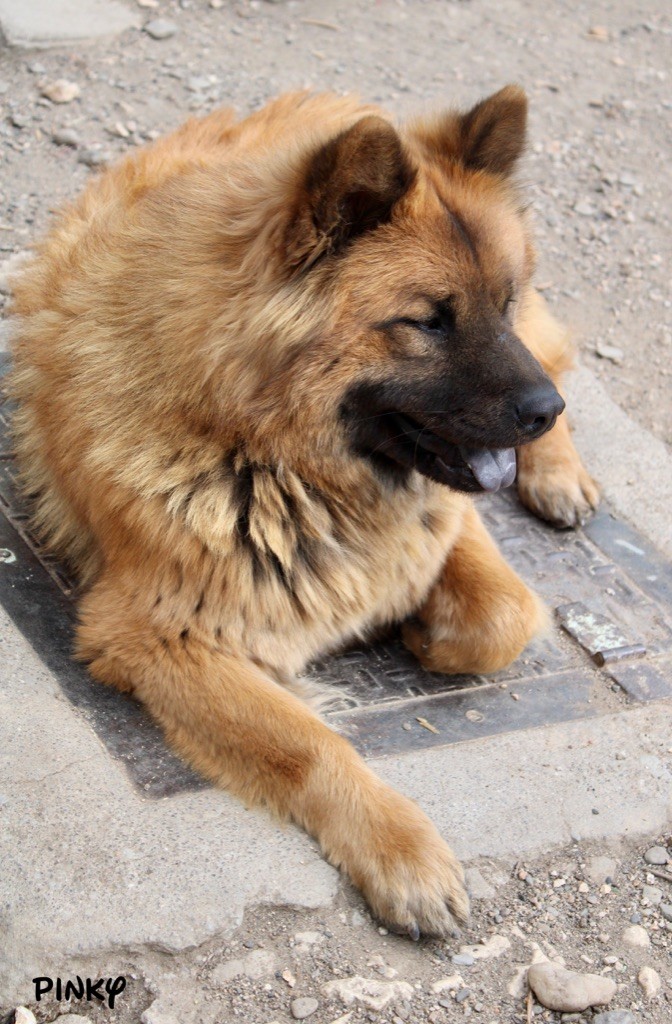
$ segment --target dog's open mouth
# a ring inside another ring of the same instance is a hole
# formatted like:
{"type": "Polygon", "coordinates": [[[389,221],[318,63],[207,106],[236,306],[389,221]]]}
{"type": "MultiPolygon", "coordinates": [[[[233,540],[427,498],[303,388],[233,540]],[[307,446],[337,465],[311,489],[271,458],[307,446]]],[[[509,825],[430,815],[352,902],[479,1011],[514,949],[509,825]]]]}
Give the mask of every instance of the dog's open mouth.
{"type": "Polygon", "coordinates": [[[377,446],[377,452],[384,455],[407,468],[414,468],[425,476],[457,490],[472,492],[484,491],[494,492],[511,485],[516,478],[516,454],[514,448],[488,448],[465,444],[454,444],[440,437],[402,413],[391,412],[383,414],[377,426],[382,437],[377,446]]]}

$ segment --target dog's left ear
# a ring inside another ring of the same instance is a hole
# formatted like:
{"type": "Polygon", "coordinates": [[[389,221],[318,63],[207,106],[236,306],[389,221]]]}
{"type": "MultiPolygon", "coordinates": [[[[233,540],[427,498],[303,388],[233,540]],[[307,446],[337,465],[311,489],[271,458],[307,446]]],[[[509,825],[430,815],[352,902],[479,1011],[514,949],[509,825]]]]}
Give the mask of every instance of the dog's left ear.
{"type": "Polygon", "coordinates": [[[337,251],[357,237],[389,220],[395,205],[409,189],[416,174],[403,149],[400,137],[393,127],[381,117],[372,115],[365,117],[310,155],[305,168],[293,214],[286,236],[286,258],[294,269],[310,267],[321,255],[337,251]]]}
{"type": "Polygon", "coordinates": [[[502,175],[509,175],[524,150],[526,138],[527,112],[527,99],[523,90],[515,85],[509,85],[480,102],[460,118],[460,145],[463,162],[468,166],[502,175]]]}
{"type": "Polygon", "coordinates": [[[525,148],[527,115],[527,100],[524,91],[517,85],[509,85],[483,100],[467,112],[462,114],[451,112],[433,123],[419,125],[416,129],[417,138],[432,155],[458,162],[470,169],[486,171],[501,176],[509,176],[525,148]]]}

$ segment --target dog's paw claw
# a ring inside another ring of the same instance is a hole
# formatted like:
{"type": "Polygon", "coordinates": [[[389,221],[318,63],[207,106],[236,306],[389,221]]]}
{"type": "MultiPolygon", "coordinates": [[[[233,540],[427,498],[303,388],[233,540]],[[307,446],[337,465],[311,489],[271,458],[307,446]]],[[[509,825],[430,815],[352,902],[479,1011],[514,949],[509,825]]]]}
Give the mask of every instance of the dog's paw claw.
{"type": "Polygon", "coordinates": [[[417,923],[413,921],[413,923],[409,925],[407,930],[408,934],[412,941],[418,942],[420,937],[420,930],[417,923]]]}

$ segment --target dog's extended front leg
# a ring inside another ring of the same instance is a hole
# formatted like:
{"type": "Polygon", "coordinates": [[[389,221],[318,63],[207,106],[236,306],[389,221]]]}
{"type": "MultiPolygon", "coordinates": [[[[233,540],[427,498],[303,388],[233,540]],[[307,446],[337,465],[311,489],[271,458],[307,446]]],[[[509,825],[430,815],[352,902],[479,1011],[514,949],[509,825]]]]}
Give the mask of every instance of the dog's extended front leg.
{"type": "Polygon", "coordinates": [[[505,667],[519,655],[533,636],[545,628],[548,620],[546,609],[540,600],[524,583],[504,559],[486,529],[474,507],[470,506],[465,514],[461,530],[448,555],[439,577],[422,607],[403,627],[404,641],[428,670],[446,673],[490,673],[505,667]]]}
{"type": "Polygon", "coordinates": [[[291,817],[317,838],[328,860],[344,870],[365,895],[374,913],[394,929],[411,934],[446,935],[469,914],[461,865],[422,810],[376,777],[346,740],[328,728],[310,709],[244,656],[186,626],[159,627],[148,612],[138,614],[128,590],[102,581],[83,599],[78,637],[78,657],[87,661],[94,678],[135,693],[162,726],[170,743],[203,775],[240,796],[247,804],[263,804],[282,817],[291,817]]]}
{"type": "MultiPolygon", "coordinates": [[[[566,414],[563,414],[552,429],[537,440],[518,449],[518,490],[522,502],[540,517],[562,527],[578,525],[586,520],[599,503],[599,491],[583,465],[572,440],[566,414]]],[[[521,339],[561,391],[564,374],[572,367],[574,352],[566,332],[550,313],[542,297],[530,288],[521,299],[521,310],[516,322],[516,329],[521,339]]]]}

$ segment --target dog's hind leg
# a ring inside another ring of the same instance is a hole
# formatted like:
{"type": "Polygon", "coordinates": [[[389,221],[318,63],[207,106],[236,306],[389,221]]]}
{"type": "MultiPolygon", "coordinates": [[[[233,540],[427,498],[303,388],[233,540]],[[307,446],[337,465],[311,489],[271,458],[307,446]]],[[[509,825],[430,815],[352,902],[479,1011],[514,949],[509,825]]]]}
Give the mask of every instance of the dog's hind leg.
{"type": "Polygon", "coordinates": [[[445,936],[469,914],[460,864],[425,814],[415,804],[378,779],[344,738],[330,730],[309,708],[239,652],[205,635],[191,623],[160,626],[135,595],[151,591],[103,578],[82,601],[77,655],[88,663],[94,678],[134,692],[164,729],[167,739],[187,761],[212,781],[229,789],[249,804],[264,804],[281,817],[293,819],[318,839],[327,858],[346,873],[363,892],[375,914],[394,929],[416,938],[421,934],[445,936]]]}
{"type": "Polygon", "coordinates": [[[517,575],[502,556],[474,508],[471,504],[465,513],[460,532],[448,555],[438,578],[423,605],[403,627],[403,640],[427,670],[450,674],[495,672],[515,660],[532,638],[547,627],[548,613],[540,600],[517,575]]]}
{"type": "MultiPolygon", "coordinates": [[[[518,490],[522,502],[536,514],[558,526],[569,527],[582,524],[599,504],[599,491],[583,465],[572,440],[566,414],[562,414],[553,428],[539,439],[518,449],[518,490]]],[[[516,319],[516,330],[523,342],[561,391],[564,374],[572,367],[574,352],[566,332],[551,315],[542,297],[531,289],[521,298],[520,312],[516,319]]]]}

